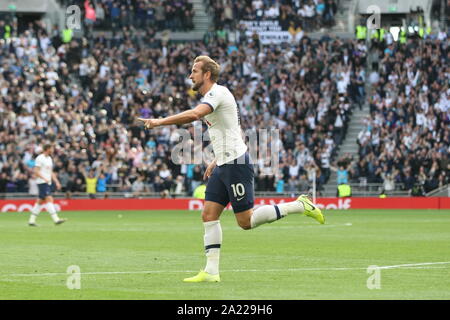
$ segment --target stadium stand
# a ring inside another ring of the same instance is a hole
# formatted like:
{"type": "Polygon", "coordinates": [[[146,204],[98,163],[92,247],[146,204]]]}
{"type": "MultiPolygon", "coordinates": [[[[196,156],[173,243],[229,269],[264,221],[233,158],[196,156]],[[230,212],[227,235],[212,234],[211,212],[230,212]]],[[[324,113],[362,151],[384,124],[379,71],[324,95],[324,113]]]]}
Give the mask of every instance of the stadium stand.
{"type": "Polygon", "coordinates": [[[414,195],[422,195],[449,182],[448,172],[449,164],[449,138],[450,130],[449,105],[450,91],[448,85],[448,49],[445,42],[435,38],[424,40],[420,39],[410,39],[404,44],[398,42],[376,49],[379,53],[378,80],[373,86],[373,91],[370,96],[370,116],[367,117],[365,127],[360,133],[358,139],[360,161],[354,164],[350,171],[353,179],[365,178],[370,183],[383,183],[387,192],[395,189],[395,184],[414,195]]]}
{"type": "MultiPolygon", "coordinates": [[[[4,115],[1,133],[3,166],[2,171],[8,173],[7,192],[19,191],[18,181],[29,166],[37,150],[32,149],[46,139],[53,139],[59,146],[56,163],[66,191],[78,191],[81,176],[80,163],[85,163],[96,168],[104,161],[108,181],[122,190],[130,190],[140,174],[144,174],[150,191],[161,189],[154,176],[164,177],[165,191],[181,173],[188,177],[185,190],[189,192],[200,182],[198,168],[171,166],[171,175],[164,175],[162,165],[167,163],[169,152],[176,140],[172,135],[175,130],[166,128],[147,133],[133,121],[138,116],[162,116],[194,105],[196,98],[188,89],[185,76],[190,72],[186,68],[195,56],[209,49],[222,63],[223,71],[221,82],[233,88],[240,107],[244,129],[251,128],[252,124],[259,123],[280,128],[283,146],[281,175],[286,182],[306,173],[308,165],[317,167],[319,184],[327,180],[329,162],[336,144],[345,132],[345,123],[351,109],[349,96],[343,91],[339,93],[336,85],[340,81],[350,81],[352,68],[358,68],[362,62],[353,41],[343,42],[339,40],[315,41],[305,38],[293,51],[289,48],[270,50],[258,47],[244,40],[240,44],[240,50],[229,53],[220,48],[227,43],[221,38],[212,39],[207,48],[203,43],[171,44],[164,48],[150,33],[143,39],[136,39],[126,36],[122,40],[95,38],[95,46],[89,50],[88,41],[73,41],[55,48],[43,29],[29,29],[9,45],[3,42],[2,55],[6,57],[2,66],[2,103],[0,109],[4,115]],[[312,56],[321,56],[320,63],[314,63],[312,56]],[[138,46],[139,40],[149,44],[143,48],[138,46]],[[352,51],[349,61],[341,57],[352,51]]],[[[257,184],[262,191],[275,191],[275,176],[260,176],[257,184]]]]}
{"type": "Polygon", "coordinates": [[[208,7],[214,17],[215,30],[221,30],[225,28],[230,29],[235,29],[241,20],[254,20],[258,21],[271,20],[277,20],[284,31],[288,30],[292,23],[294,29],[300,28],[302,30],[311,31],[325,27],[331,27],[334,23],[334,17],[337,11],[337,0],[320,0],[314,1],[310,0],[292,1],[269,0],[269,1],[258,0],[236,1],[220,1],[208,0],[208,7]]]}
{"type": "MultiPolygon", "coordinates": [[[[220,24],[201,42],[171,42],[155,35],[159,28],[184,28],[164,20],[165,25],[158,25],[157,12],[160,2],[132,1],[119,7],[115,1],[80,1],[87,19],[89,7],[95,8],[94,28],[115,29],[114,23],[124,31],[110,38],[99,32],[87,32],[85,37],[63,42],[57,28],[50,29],[40,20],[20,30],[11,23],[8,41],[6,27],[0,20],[0,96],[0,193],[23,192],[35,194],[37,190],[31,171],[33,160],[43,142],[51,141],[56,144],[55,164],[65,193],[85,192],[87,171],[98,179],[96,192],[115,191],[137,194],[144,191],[155,192],[161,196],[190,194],[201,183],[204,166],[189,164],[175,165],[170,159],[170,152],[180,138],[174,127],[147,131],[134,120],[138,117],[160,117],[189,108],[199,101],[186,78],[194,57],[206,52],[222,64],[221,83],[229,87],[235,95],[240,110],[243,129],[276,128],[280,129],[280,170],[274,174],[266,174],[263,158],[257,165],[256,191],[279,193],[309,190],[315,178],[319,192],[333,170],[355,182],[365,178],[370,182],[384,184],[387,189],[398,184],[410,191],[419,180],[425,192],[448,182],[449,121],[447,69],[448,59],[447,36],[432,40],[410,39],[404,46],[396,43],[374,49],[380,51],[378,82],[367,96],[363,87],[367,79],[365,66],[369,49],[364,41],[325,36],[313,40],[306,34],[298,41],[265,47],[256,37],[248,37],[243,33],[233,40],[222,32],[222,27],[233,28],[241,9],[249,15],[262,11],[262,20],[276,14],[274,9],[279,3],[281,16],[284,11],[297,12],[313,3],[306,1],[268,1],[224,2],[223,12],[218,15],[217,2],[209,3],[220,24]],[[359,161],[348,159],[334,161],[338,148],[345,137],[351,112],[369,97],[372,111],[360,136],[359,161]],[[144,32],[134,33],[126,21],[114,20],[122,14],[112,13],[115,6],[134,17],[130,23],[144,32]],[[138,9],[143,6],[155,8],[155,16],[140,20],[138,9]]],[[[321,16],[336,5],[336,1],[316,2],[325,5],[321,16]]],[[[180,1],[170,7],[182,7],[188,2],[180,1]]],[[[206,130],[204,125],[196,123],[194,127],[206,130]]],[[[297,23],[309,22],[299,17],[297,23]]],[[[320,27],[320,23],[305,29],[320,27]]]]}
{"type": "Polygon", "coordinates": [[[78,5],[82,10],[85,18],[84,25],[93,30],[110,30],[115,33],[124,27],[132,26],[139,29],[152,27],[158,30],[163,30],[168,29],[174,31],[180,30],[184,31],[194,29],[193,20],[194,12],[192,3],[187,0],[174,0],[166,1],[158,0],[154,1],[138,0],[129,1],[107,0],[75,0],[77,1],[59,0],[64,6],[71,5],[78,5]]]}

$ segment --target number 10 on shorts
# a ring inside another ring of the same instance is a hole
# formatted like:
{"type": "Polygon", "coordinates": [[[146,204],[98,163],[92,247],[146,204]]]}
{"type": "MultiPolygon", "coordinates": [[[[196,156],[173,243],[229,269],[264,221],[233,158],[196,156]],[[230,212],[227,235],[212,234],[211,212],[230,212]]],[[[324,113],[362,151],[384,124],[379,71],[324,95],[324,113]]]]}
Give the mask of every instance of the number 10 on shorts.
{"type": "Polygon", "coordinates": [[[237,183],[239,184],[231,184],[231,187],[233,191],[234,197],[237,198],[238,201],[242,199],[243,198],[239,199],[238,197],[243,197],[245,194],[245,188],[243,184],[241,183],[237,183]]]}

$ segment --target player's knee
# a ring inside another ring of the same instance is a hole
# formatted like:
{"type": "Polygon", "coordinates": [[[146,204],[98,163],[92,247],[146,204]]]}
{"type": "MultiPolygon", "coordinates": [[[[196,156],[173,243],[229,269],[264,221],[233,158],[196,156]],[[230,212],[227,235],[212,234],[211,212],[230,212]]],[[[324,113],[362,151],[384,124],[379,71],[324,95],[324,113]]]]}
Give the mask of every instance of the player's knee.
{"type": "Polygon", "coordinates": [[[215,212],[207,211],[209,210],[204,210],[202,213],[202,218],[203,222],[205,222],[214,221],[219,219],[219,217],[215,212]]]}

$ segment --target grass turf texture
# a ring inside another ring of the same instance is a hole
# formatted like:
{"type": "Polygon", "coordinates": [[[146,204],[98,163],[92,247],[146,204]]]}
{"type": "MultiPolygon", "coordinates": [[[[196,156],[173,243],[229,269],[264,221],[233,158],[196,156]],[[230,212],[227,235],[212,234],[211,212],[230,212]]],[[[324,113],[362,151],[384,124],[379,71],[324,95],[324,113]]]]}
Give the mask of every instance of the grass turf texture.
{"type": "Polygon", "coordinates": [[[327,225],[320,225],[310,218],[294,215],[254,230],[244,231],[237,226],[232,211],[222,214],[223,242],[221,253],[221,283],[206,283],[190,284],[181,282],[183,278],[196,274],[205,264],[203,249],[203,228],[199,212],[179,211],[146,211],[62,212],[59,216],[68,218],[69,222],[55,227],[47,213],[41,213],[37,228],[27,227],[28,213],[0,213],[0,299],[254,299],[450,299],[450,263],[381,269],[381,289],[369,290],[366,285],[369,275],[366,270],[369,265],[388,266],[436,262],[450,262],[450,210],[351,210],[326,212],[327,225]],[[66,271],[69,265],[78,265],[81,270],[81,290],[69,290],[66,286],[68,275],[66,271]]]}

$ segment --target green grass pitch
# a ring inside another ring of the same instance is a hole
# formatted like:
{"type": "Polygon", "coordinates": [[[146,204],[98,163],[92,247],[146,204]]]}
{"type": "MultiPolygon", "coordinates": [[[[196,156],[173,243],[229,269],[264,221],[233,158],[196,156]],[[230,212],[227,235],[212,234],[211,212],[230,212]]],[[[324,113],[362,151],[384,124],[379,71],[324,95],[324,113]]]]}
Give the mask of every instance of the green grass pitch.
{"type": "Polygon", "coordinates": [[[36,228],[27,227],[28,213],[0,213],[0,299],[167,299],[176,300],[199,299],[251,299],[273,300],[308,299],[450,299],[450,210],[350,210],[325,212],[328,223],[320,225],[305,216],[293,215],[271,224],[264,225],[254,230],[244,231],[237,226],[232,212],[224,212],[222,216],[223,242],[221,253],[221,283],[182,283],[182,278],[194,275],[204,266],[203,239],[203,225],[198,211],[144,211],[61,212],[60,216],[70,220],[61,226],[54,226],[47,213],[41,213],[37,222],[40,226],[36,228]],[[66,285],[68,277],[67,268],[72,265],[80,266],[80,290],[69,290],[66,285]],[[379,289],[367,289],[368,278],[376,274],[366,272],[370,265],[379,266],[379,289]]]}

